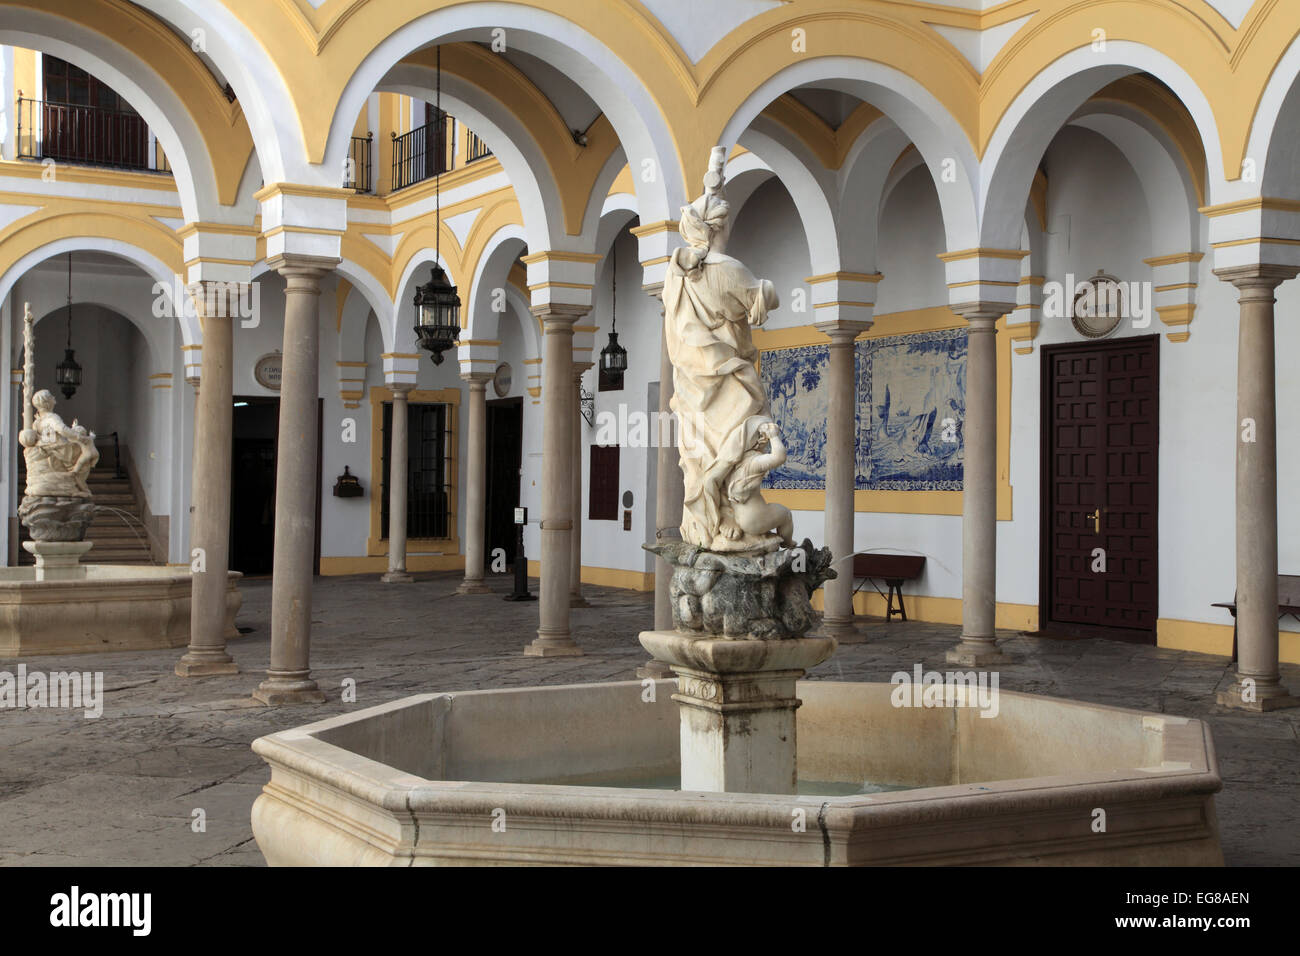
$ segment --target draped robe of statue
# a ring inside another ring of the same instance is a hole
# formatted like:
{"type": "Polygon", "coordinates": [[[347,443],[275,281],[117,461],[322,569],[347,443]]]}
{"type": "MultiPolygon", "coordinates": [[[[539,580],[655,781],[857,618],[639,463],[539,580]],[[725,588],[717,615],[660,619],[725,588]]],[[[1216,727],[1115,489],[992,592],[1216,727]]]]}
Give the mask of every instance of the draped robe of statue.
{"type": "Polygon", "coordinates": [[[756,367],[758,356],[749,329],[762,325],[779,302],[770,281],[756,279],[741,262],[723,253],[730,211],[719,190],[711,190],[684,209],[679,228],[688,245],[674,251],[664,282],[665,332],[669,357],[674,369],[674,393],[670,405],[678,420],[680,456],[685,488],[681,530],[684,541],[704,549],[726,552],[774,550],[782,542],[779,535],[744,532],[733,522],[727,481],[738,464],[765,442],[759,429],[771,420],[769,404],[756,367]]]}

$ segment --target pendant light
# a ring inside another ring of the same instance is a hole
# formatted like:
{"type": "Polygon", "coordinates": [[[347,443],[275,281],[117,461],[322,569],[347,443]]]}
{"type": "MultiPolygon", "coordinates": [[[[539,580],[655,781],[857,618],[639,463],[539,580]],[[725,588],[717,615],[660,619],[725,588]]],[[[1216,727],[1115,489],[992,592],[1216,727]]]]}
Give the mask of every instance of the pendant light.
{"type": "Polygon", "coordinates": [[[436,147],[441,151],[435,164],[435,260],[429,282],[417,288],[415,293],[416,323],[415,330],[421,346],[430,352],[435,366],[445,361],[443,353],[457,343],[460,330],[460,301],[456,289],[440,265],[440,173],[445,151],[445,122],[440,105],[440,46],[437,50],[436,75],[436,147]]]}
{"type": "Polygon", "coordinates": [[[611,269],[612,273],[611,290],[611,328],[607,345],[600,352],[600,369],[603,376],[617,381],[617,387],[622,388],[622,377],[628,366],[627,351],[618,342],[616,327],[617,238],[611,249],[611,269]]]}
{"type": "Polygon", "coordinates": [[[67,341],[64,360],[56,366],[56,382],[60,387],[65,399],[71,399],[82,381],[82,368],[76,361],[71,337],[72,315],[72,297],[71,292],[72,270],[72,253],[68,254],[67,310],[67,341]]]}

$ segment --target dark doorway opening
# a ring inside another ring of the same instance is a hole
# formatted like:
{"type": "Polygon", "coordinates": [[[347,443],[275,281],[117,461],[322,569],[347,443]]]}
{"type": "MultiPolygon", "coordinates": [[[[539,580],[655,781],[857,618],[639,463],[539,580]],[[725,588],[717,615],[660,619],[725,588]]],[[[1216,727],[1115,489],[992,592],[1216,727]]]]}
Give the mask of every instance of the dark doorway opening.
{"type": "Polygon", "coordinates": [[[487,425],[485,545],[485,556],[490,572],[496,548],[503,549],[508,567],[513,567],[516,543],[514,512],[520,501],[520,474],[522,462],[522,440],[523,398],[517,397],[487,402],[487,425]]]}
{"type": "MultiPolygon", "coordinates": [[[[250,576],[269,575],[273,569],[276,472],[280,402],[278,397],[254,396],[235,396],[232,409],[233,425],[232,446],[230,568],[250,576]]],[[[316,540],[313,571],[319,574],[320,538],[320,463],[318,450],[316,490],[316,540]]]]}
{"type": "Polygon", "coordinates": [[[1152,644],[1156,641],[1158,566],[1158,512],[1159,336],[1140,337],[1044,347],[1042,358],[1042,446],[1040,578],[1040,631],[1049,636],[1080,637],[1096,636],[1152,644]]]}

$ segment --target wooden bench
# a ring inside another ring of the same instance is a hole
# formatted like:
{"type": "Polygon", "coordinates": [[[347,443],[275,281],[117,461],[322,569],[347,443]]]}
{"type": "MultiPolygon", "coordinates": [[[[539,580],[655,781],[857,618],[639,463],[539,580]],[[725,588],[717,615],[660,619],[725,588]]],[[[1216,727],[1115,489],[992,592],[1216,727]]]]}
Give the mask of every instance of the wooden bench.
{"type": "MultiPolygon", "coordinates": [[[[1278,621],[1289,615],[1300,622],[1300,575],[1290,575],[1278,574],[1278,621]]],[[[1237,642],[1237,609],[1235,594],[1232,602],[1216,602],[1210,606],[1229,609],[1234,621],[1232,660],[1237,660],[1238,653],[1237,642]]]]}
{"type": "Polygon", "coordinates": [[[887,622],[891,622],[896,613],[903,621],[907,621],[901,590],[903,581],[916,579],[922,574],[926,559],[924,555],[914,555],[879,553],[857,553],[853,559],[853,573],[855,578],[866,580],[876,578],[885,580],[888,588],[887,603],[887,622]],[[896,596],[897,607],[893,604],[896,596]]]}

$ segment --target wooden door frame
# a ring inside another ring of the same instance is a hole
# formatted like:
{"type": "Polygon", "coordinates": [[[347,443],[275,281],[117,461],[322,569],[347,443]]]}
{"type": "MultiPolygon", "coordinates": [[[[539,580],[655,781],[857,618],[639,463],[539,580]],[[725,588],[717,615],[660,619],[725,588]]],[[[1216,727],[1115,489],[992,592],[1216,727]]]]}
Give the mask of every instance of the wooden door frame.
{"type": "Polygon", "coordinates": [[[1052,548],[1051,505],[1053,446],[1052,427],[1052,359],[1064,353],[1079,351],[1132,349],[1135,344],[1149,348],[1153,356],[1153,374],[1155,378],[1155,396],[1152,425],[1156,450],[1152,510],[1155,571],[1152,582],[1154,611],[1157,622],[1159,617],[1159,522],[1160,512],[1159,489],[1160,459],[1160,334],[1071,342],[1041,346],[1040,351],[1040,461],[1039,597],[1038,632],[1069,637],[1096,637],[1154,645],[1156,641],[1156,625],[1148,630],[1051,621],[1050,611],[1052,548]]]}

